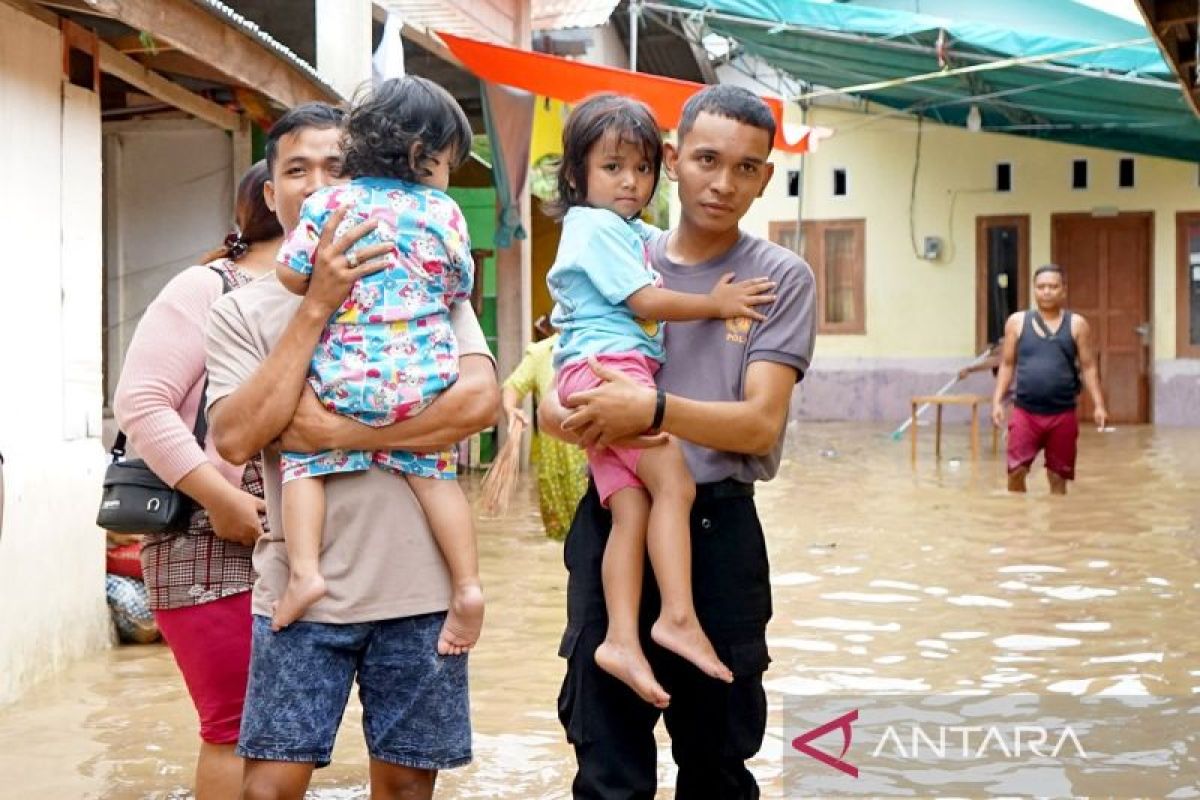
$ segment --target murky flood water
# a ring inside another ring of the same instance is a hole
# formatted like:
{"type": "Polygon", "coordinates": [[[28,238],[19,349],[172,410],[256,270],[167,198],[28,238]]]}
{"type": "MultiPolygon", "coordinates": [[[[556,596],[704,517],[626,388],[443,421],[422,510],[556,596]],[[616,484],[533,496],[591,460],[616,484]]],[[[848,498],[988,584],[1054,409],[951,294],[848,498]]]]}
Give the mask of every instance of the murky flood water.
{"type": "MultiPolygon", "coordinates": [[[[752,766],[768,797],[782,797],[783,706],[797,696],[892,691],[931,693],[971,688],[983,691],[1094,694],[1110,691],[1185,696],[1200,692],[1200,492],[1200,431],[1141,428],[1083,434],[1078,481],[1067,498],[1049,498],[1040,465],[1031,477],[1031,494],[1018,498],[1003,492],[1003,464],[990,454],[973,466],[963,431],[951,428],[937,467],[927,438],[916,471],[910,467],[907,442],[892,442],[882,426],[804,425],[793,430],[780,476],[757,494],[772,558],[776,609],[770,632],[773,661],[766,683],[772,707],[767,740],[752,766]]],[[[0,712],[0,798],[186,798],[195,748],[195,715],[167,650],[156,646],[120,648],[80,664],[32,689],[21,702],[0,712]]],[[[485,638],[471,662],[476,762],[439,778],[440,798],[568,798],[573,759],[553,713],[563,666],[555,654],[564,616],[566,578],[559,545],[541,538],[532,489],[524,484],[508,520],[483,522],[480,533],[489,609],[485,638]]],[[[358,708],[347,711],[332,766],[316,773],[313,797],[365,798],[365,759],[358,708]]],[[[660,752],[662,796],[670,797],[673,773],[665,738],[660,752]]]]}

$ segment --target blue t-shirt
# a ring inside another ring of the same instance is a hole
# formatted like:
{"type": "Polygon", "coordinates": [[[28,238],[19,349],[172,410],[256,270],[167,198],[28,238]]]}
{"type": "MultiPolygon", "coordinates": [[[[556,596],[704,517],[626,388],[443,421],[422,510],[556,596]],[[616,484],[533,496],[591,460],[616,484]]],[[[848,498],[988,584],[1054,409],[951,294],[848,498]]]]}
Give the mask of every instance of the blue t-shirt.
{"type": "Polygon", "coordinates": [[[561,332],[554,356],[554,368],[594,355],[638,352],[660,363],[664,360],[662,323],[640,320],[623,301],[646,286],[661,286],[661,277],[650,267],[647,244],[662,231],[639,220],[626,221],[610,210],[587,207],[572,207],[565,216],[556,259],[547,276],[548,286],[555,305],[550,322],[561,332]]]}

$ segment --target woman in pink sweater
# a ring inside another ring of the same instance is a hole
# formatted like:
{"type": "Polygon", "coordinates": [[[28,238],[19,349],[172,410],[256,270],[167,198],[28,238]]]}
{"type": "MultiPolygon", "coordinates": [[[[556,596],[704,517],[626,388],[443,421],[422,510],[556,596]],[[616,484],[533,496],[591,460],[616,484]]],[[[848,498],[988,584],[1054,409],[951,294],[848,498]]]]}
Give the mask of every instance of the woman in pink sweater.
{"type": "Polygon", "coordinates": [[[238,186],[236,210],[237,233],[230,236],[223,247],[205,257],[205,266],[193,266],[172,279],[147,309],[128,348],[114,403],[115,416],[131,445],[161,479],[197,501],[186,530],[146,536],[141,553],[143,575],[156,621],[178,664],[199,715],[201,741],[194,791],[197,800],[238,796],[243,764],[235,753],[247,680],[251,632],[250,592],[254,578],[250,554],[265,521],[260,464],[233,465],[221,460],[210,437],[202,450],[192,432],[207,380],[205,368],[205,328],[210,306],[222,295],[224,282],[235,288],[274,270],[274,259],[282,240],[282,228],[264,200],[264,186],[270,175],[262,161],[247,172],[238,186]]]}

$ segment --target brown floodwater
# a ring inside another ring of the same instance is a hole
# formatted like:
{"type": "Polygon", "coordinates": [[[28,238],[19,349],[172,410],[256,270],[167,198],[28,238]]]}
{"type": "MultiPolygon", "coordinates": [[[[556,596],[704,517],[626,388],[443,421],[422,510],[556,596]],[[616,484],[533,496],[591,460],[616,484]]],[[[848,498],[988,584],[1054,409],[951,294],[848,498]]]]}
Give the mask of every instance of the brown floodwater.
{"type": "MultiPolygon", "coordinates": [[[[792,427],[779,479],[761,486],[757,497],[772,558],[775,612],[769,631],[773,662],[765,680],[771,707],[766,743],[751,765],[769,797],[783,797],[783,706],[799,696],[893,691],[927,693],[959,691],[1097,694],[1114,691],[1181,696],[1200,694],[1200,563],[1200,431],[1127,427],[1105,434],[1083,431],[1078,479],[1065,499],[1049,497],[1040,466],[1034,470],[1028,496],[1009,496],[1003,489],[1003,462],[989,453],[971,464],[964,426],[950,426],[939,464],[926,437],[916,470],[910,466],[907,440],[893,443],[882,426],[806,424],[792,427]]],[[[35,686],[17,703],[0,711],[0,798],[187,798],[196,744],[194,712],[168,652],[162,646],[120,647],[81,662],[35,686]]],[[[555,655],[564,617],[566,577],[559,544],[541,538],[532,486],[524,481],[507,519],[483,521],[480,528],[482,567],[490,603],[485,637],[471,660],[475,763],[439,777],[439,798],[568,798],[573,759],[553,712],[563,665],[555,655]]],[[[311,795],[317,798],[365,798],[366,762],[358,708],[353,702],[343,722],[332,766],[317,772],[311,795]]],[[[670,797],[674,776],[665,737],[660,737],[660,796],[670,797]]]]}

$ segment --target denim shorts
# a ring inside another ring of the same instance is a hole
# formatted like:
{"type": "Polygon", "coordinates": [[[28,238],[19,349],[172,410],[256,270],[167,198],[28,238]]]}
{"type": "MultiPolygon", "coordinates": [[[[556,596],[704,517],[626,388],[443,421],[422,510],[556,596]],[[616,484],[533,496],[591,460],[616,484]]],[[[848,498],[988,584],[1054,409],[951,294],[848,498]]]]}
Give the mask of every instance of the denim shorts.
{"type": "Polygon", "coordinates": [[[371,759],[406,767],[437,770],[461,766],[471,761],[471,737],[466,656],[439,656],[435,648],[446,614],[442,612],[375,622],[347,624],[296,622],[279,632],[271,632],[269,617],[254,616],[250,674],[237,753],[248,759],[328,764],[353,681],[358,679],[365,738],[371,759]]]}

